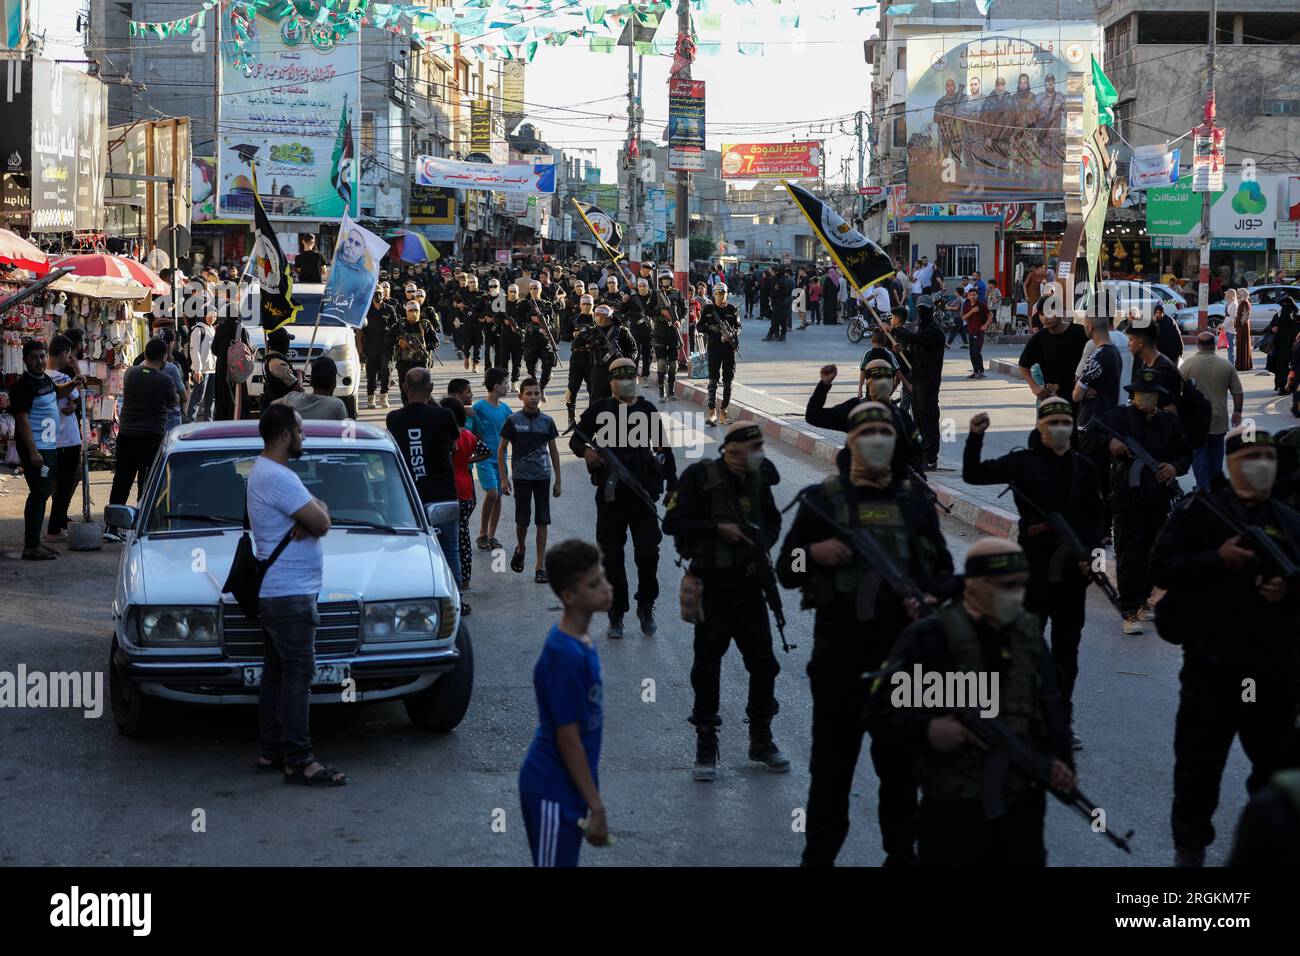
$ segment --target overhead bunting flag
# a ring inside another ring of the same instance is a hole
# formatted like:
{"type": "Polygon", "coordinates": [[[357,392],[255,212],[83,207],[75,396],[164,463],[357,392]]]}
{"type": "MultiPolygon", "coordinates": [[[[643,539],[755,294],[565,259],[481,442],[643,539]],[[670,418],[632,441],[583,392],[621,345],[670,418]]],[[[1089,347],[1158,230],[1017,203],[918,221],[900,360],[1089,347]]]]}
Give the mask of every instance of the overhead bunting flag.
{"type": "Polygon", "coordinates": [[[254,242],[250,257],[253,273],[260,286],[260,323],[263,329],[270,332],[292,322],[300,307],[292,301],[292,278],[287,261],[265,210],[258,185],[256,165],[249,161],[255,210],[254,225],[254,242]]]}
{"type": "Polygon", "coordinates": [[[859,291],[890,277],[896,271],[889,256],[881,247],[845,222],[830,206],[802,187],[783,180],[784,185],[818,237],[849,282],[859,291]]]}

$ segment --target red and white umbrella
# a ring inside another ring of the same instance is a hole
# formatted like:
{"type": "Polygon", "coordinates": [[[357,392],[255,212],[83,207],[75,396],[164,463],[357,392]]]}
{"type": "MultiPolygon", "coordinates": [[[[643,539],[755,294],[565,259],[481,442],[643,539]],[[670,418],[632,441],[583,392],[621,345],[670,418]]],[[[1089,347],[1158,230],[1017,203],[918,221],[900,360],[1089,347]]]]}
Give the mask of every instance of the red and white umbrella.
{"type": "Polygon", "coordinates": [[[70,267],[74,269],[73,275],[89,277],[103,277],[134,280],[140,283],[154,295],[168,295],[171,290],[170,285],[159,277],[153,270],[135,260],[106,254],[86,254],[65,257],[50,264],[54,267],[70,267]]]}
{"type": "Polygon", "coordinates": [[[0,262],[8,262],[19,268],[31,271],[38,277],[44,276],[50,269],[47,255],[29,241],[7,229],[0,229],[0,262]]]}

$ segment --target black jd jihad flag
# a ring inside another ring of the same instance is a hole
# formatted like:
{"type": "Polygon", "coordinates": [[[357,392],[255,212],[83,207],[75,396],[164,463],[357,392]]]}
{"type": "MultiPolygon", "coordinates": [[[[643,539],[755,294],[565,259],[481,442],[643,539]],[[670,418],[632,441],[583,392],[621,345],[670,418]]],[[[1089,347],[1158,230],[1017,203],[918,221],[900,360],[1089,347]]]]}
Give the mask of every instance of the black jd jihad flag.
{"type": "Polygon", "coordinates": [[[808,191],[787,181],[784,185],[818,237],[849,282],[857,291],[873,285],[895,273],[895,268],[889,256],[881,247],[845,222],[831,207],[808,191]]]}

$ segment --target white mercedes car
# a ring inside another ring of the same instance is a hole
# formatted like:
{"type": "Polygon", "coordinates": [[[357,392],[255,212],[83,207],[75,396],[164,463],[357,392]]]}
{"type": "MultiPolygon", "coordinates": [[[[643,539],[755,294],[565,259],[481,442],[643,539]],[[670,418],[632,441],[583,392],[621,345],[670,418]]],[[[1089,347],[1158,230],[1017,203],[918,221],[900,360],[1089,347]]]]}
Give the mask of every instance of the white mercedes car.
{"type": "MultiPolygon", "coordinates": [[[[303,456],[290,464],[312,494],[327,504],[333,527],[322,540],[324,561],[311,698],[313,704],[402,700],[410,719],[421,728],[443,731],[457,727],[469,705],[474,678],[470,634],[461,618],[459,589],[444,558],[433,526],[458,515],[457,502],[432,504],[422,508],[411,475],[390,435],[377,427],[355,422],[307,421],[303,456]]],[[[133,737],[159,730],[167,702],[196,705],[256,704],[263,667],[265,633],[222,591],[243,529],[246,479],[263,446],[254,421],[189,424],[170,431],[157,457],[139,507],[108,506],[107,523],[128,530],[121,554],[113,602],[109,681],[112,713],[121,732],[133,737]]]]}

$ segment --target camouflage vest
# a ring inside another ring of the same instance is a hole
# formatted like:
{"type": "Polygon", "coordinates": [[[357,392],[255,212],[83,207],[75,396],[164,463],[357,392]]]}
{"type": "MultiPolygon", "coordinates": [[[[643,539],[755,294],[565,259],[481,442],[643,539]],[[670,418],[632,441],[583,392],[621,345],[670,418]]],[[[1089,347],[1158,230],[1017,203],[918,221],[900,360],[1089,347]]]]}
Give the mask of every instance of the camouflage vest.
{"type": "MultiPolygon", "coordinates": [[[[933,573],[937,550],[928,538],[915,536],[907,524],[901,503],[911,486],[906,480],[900,483],[892,499],[857,503],[856,521],[851,513],[844,480],[837,473],[823,480],[822,489],[837,523],[848,528],[865,527],[895,560],[901,569],[923,586],[933,573]]],[[[828,573],[820,572],[810,576],[803,590],[802,608],[822,608],[855,594],[864,577],[873,570],[855,557],[851,562],[828,573]]]]}
{"type": "MultiPolygon", "coordinates": [[[[1034,617],[1023,612],[1007,631],[1009,645],[1003,652],[1007,665],[999,680],[996,717],[1011,730],[1033,743],[1045,737],[1046,727],[1039,705],[1042,642],[1034,617]]],[[[987,759],[985,753],[974,746],[964,746],[945,754],[926,747],[917,758],[917,778],[927,796],[950,799],[980,800],[987,759]]],[[[951,603],[941,610],[939,618],[945,634],[949,665],[954,673],[978,673],[986,670],[975,626],[959,603],[951,603]]],[[[1029,778],[1015,768],[1008,768],[1003,788],[1004,799],[1009,803],[1028,792],[1032,786],[1029,778]]]]}
{"type": "MultiPolygon", "coordinates": [[[[696,536],[687,546],[692,573],[726,572],[741,569],[749,563],[749,558],[742,555],[742,548],[725,541],[720,534],[696,536]]],[[[733,489],[722,483],[729,481],[716,458],[701,462],[709,488],[715,489],[708,494],[711,520],[719,524],[736,522],[736,516],[727,499],[733,489]]],[[[761,525],[761,472],[747,476],[744,493],[736,495],[744,520],[761,525]]]]}

